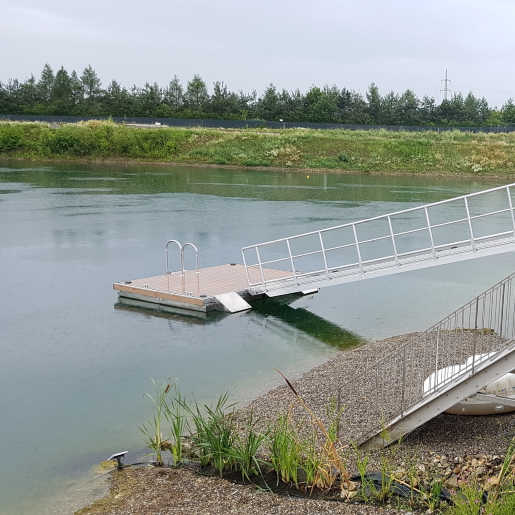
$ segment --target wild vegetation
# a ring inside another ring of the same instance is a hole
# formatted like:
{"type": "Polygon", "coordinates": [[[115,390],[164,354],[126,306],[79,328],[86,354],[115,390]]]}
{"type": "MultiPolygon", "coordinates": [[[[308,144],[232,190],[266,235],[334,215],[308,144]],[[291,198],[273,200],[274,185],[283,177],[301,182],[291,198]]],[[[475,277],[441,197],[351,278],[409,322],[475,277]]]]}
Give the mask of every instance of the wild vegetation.
{"type": "Polygon", "coordinates": [[[199,406],[196,401],[187,403],[174,382],[155,387],[161,402],[154,402],[156,412],[147,439],[157,458],[156,465],[163,466],[162,453],[180,444],[183,452],[181,460],[172,450],[173,458],[167,465],[175,468],[186,467],[200,473],[255,485],[262,489],[311,498],[363,503],[429,513],[440,513],[450,515],[475,515],[480,514],[503,515],[512,514],[515,506],[515,440],[507,441],[507,453],[487,475],[485,461],[472,459],[471,463],[452,461],[455,473],[450,477],[445,470],[448,458],[434,459],[435,469],[428,473],[414,455],[409,463],[403,462],[401,469],[396,455],[401,444],[393,445],[373,457],[355,445],[343,445],[340,439],[339,419],[342,411],[338,409],[334,399],[329,401],[324,418],[316,415],[285,377],[294,399],[291,409],[277,418],[274,423],[265,426],[251,416],[246,420],[240,420],[233,404],[229,403],[227,394],[222,394],[214,406],[199,406]],[[181,435],[176,432],[178,424],[185,430],[181,435]],[[169,410],[168,402],[176,408],[169,410]],[[167,437],[166,423],[170,429],[167,437]],[[351,477],[350,470],[357,473],[351,477]]]}
{"type": "Polygon", "coordinates": [[[127,89],[114,79],[104,88],[95,70],[90,66],[86,67],[80,76],[74,70],[70,73],[62,67],[56,72],[46,63],[38,80],[33,76],[23,81],[12,79],[0,84],[0,114],[72,115],[105,117],[112,116],[234,119],[247,120],[280,120],[298,122],[440,126],[490,126],[515,124],[515,104],[510,98],[499,108],[491,108],[485,98],[477,98],[470,92],[464,97],[460,92],[438,104],[434,97],[424,96],[421,100],[409,89],[400,95],[392,91],[382,96],[376,84],[371,84],[365,95],[335,85],[322,87],[312,86],[307,92],[280,90],[271,83],[259,97],[257,93],[231,92],[223,81],[214,82],[211,94],[204,80],[197,74],[184,87],[176,75],[165,87],[147,81],[143,87],[134,86],[127,89]]]}
{"type": "Polygon", "coordinates": [[[305,169],[319,169],[375,173],[504,176],[511,176],[515,171],[515,133],[473,133],[456,131],[442,132],[394,132],[383,130],[362,131],[295,129],[252,129],[230,130],[194,128],[173,128],[163,127],[152,130],[140,129],[107,121],[93,121],[54,126],[44,123],[14,122],[0,122],[0,157],[9,158],[78,160],[97,161],[124,161],[163,162],[191,164],[231,165],[241,167],[271,167],[305,169]]]}

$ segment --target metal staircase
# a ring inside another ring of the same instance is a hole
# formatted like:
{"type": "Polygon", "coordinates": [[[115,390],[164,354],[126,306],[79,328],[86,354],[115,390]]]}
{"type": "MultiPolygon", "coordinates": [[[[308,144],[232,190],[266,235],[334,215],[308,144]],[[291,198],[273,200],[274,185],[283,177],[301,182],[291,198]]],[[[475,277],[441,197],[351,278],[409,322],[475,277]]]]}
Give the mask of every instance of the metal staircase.
{"type": "Polygon", "coordinates": [[[515,250],[515,223],[514,206],[515,183],[472,194],[339,226],[249,246],[243,248],[242,253],[251,295],[262,294],[272,297],[337,284],[349,282],[511,251],[515,250]],[[270,276],[276,269],[287,272],[280,278],[270,276]]]}
{"type": "Polygon", "coordinates": [[[356,440],[362,446],[371,448],[384,447],[466,398],[477,394],[476,398],[507,405],[513,405],[514,399],[493,395],[478,394],[481,389],[515,368],[515,272],[468,303],[407,343],[390,352],[385,349],[385,354],[373,364],[339,387],[337,394],[340,404],[344,409],[341,419],[341,437],[346,438],[346,427],[360,427],[361,433],[356,440]]]}

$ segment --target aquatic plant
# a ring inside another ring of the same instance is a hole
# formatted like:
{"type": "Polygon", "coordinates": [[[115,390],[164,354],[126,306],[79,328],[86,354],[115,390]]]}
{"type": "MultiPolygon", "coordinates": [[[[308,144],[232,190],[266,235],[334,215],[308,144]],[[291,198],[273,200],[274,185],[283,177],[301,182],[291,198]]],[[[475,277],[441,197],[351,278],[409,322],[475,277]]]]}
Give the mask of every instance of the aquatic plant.
{"type": "Polygon", "coordinates": [[[318,441],[319,457],[317,469],[313,481],[312,485],[322,489],[330,489],[339,477],[341,490],[350,486],[350,481],[348,472],[341,454],[341,450],[346,447],[337,441],[336,436],[339,419],[343,410],[336,411],[329,427],[333,429],[329,433],[322,419],[315,414],[298,393],[291,383],[280,371],[276,369],[278,373],[282,376],[299,403],[304,409],[309,417],[312,430],[318,441]]]}
{"type": "Polygon", "coordinates": [[[185,406],[186,401],[181,394],[176,381],[172,382],[171,394],[171,398],[169,402],[165,404],[166,416],[168,422],[170,426],[171,432],[169,442],[169,448],[174,460],[174,466],[179,466],[183,457],[183,439],[187,430],[187,422],[185,406]]]}
{"type": "Polygon", "coordinates": [[[248,421],[242,427],[238,428],[236,439],[234,443],[232,453],[234,460],[236,469],[240,471],[243,479],[250,480],[251,477],[262,474],[261,465],[268,463],[263,460],[258,458],[258,453],[261,447],[268,437],[269,431],[262,432],[256,431],[256,422],[251,411],[248,421]]]}
{"type": "Polygon", "coordinates": [[[208,466],[211,462],[221,477],[226,468],[234,468],[236,451],[235,446],[237,439],[236,427],[233,420],[235,404],[228,404],[229,400],[228,392],[223,392],[214,406],[203,405],[202,408],[194,398],[192,405],[182,404],[190,416],[192,426],[190,430],[201,466],[208,466]]]}
{"type": "Polygon", "coordinates": [[[302,449],[296,432],[292,427],[291,409],[286,415],[280,415],[276,421],[273,427],[270,428],[270,434],[269,447],[271,464],[272,468],[276,471],[278,480],[280,479],[286,483],[292,482],[298,488],[298,474],[299,468],[302,462],[302,449]]]}
{"type": "Polygon", "coordinates": [[[162,445],[167,442],[166,438],[163,438],[162,427],[163,419],[167,418],[168,409],[166,399],[167,394],[170,390],[171,386],[170,382],[166,382],[160,386],[158,384],[152,377],[151,379],[155,389],[155,397],[147,393],[144,395],[150,398],[155,408],[155,412],[152,420],[148,421],[148,427],[144,424],[140,429],[147,438],[146,443],[149,448],[155,451],[156,463],[159,467],[163,465],[162,454],[163,447],[167,447],[162,445]]]}

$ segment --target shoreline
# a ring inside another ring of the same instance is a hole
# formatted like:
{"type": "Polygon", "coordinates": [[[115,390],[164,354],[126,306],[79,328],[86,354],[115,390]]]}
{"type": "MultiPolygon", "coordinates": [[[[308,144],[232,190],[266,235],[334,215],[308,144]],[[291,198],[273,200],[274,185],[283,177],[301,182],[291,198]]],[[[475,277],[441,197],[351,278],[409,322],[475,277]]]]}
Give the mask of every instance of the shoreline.
{"type": "MultiPolygon", "coordinates": [[[[187,508],[189,513],[206,513],[207,506],[212,515],[226,513],[277,513],[286,514],[331,513],[335,506],[332,502],[310,499],[295,499],[257,490],[251,485],[236,485],[225,479],[200,476],[190,470],[146,467],[141,469],[128,469],[121,473],[113,474],[110,480],[111,491],[109,495],[78,511],[76,515],[115,514],[147,514],[149,508],[163,515],[181,513],[187,508]],[[163,483],[169,483],[169,489],[163,490],[163,483]]],[[[504,457],[509,442],[505,434],[514,431],[515,413],[477,417],[451,415],[443,413],[406,436],[400,444],[393,447],[395,452],[392,462],[398,469],[414,458],[429,470],[442,468],[442,463],[469,462],[504,457]]],[[[303,373],[291,382],[308,405],[322,417],[326,400],[343,378],[350,379],[358,368],[365,367],[384,351],[386,346],[390,350],[407,341],[417,333],[409,333],[359,345],[339,352],[334,356],[303,373]]],[[[295,399],[288,387],[283,384],[255,398],[237,412],[237,418],[243,421],[252,413],[262,427],[290,408],[295,399]]],[[[392,515],[403,512],[388,506],[377,506],[349,503],[338,503],[338,512],[344,514],[374,514],[392,515]]],[[[371,451],[370,456],[370,470],[380,470],[383,451],[371,451]]],[[[349,471],[356,474],[357,468],[349,463],[349,471]]]]}
{"type": "Polygon", "coordinates": [[[263,166],[246,166],[225,164],[201,163],[192,163],[176,161],[153,161],[124,158],[89,159],[81,158],[37,158],[6,156],[0,155],[0,162],[14,161],[18,162],[67,163],[88,164],[98,166],[104,164],[110,166],[135,166],[140,165],[162,167],[168,166],[173,167],[206,168],[253,171],[266,171],[286,173],[299,173],[345,175],[385,176],[400,177],[462,178],[485,179],[498,179],[515,180],[515,173],[503,174],[449,173],[443,173],[431,171],[425,172],[373,171],[356,171],[328,168],[306,168],[263,166]]]}

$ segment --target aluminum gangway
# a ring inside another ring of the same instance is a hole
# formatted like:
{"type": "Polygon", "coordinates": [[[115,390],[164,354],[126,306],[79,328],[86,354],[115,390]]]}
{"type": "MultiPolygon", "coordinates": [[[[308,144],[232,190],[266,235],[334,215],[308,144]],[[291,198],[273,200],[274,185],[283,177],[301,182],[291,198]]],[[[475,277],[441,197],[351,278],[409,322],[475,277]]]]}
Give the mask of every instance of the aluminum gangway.
{"type": "Polygon", "coordinates": [[[485,256],[515,250],[515,226],[514,203],[515,183],[471,194],[355,222],[244,247],[242,253],[250,294],[255,295],[265,294],[272,297],[344,283],[485,256]],[[278,278],[278,270],[284,273],[278,278]]]}
{"type": "Polygon", "coordinates": [[[360,371],[339,387],[335,394],[343,411],[340,421],[340,436],[343,440],[348,439],[368,448],[380,448],[393,442],[466,398],[473,397],[478,400],[494,402],[501,412],[504,406],[515,406],[515,392],[505,392],[501,395],[486,395],[478,392],[515,368],[515,272],[424,332],[391,351],[386,350],[377,361],[360,371]],[[359,428],[357,434],[349,428],[359,428]]]}

